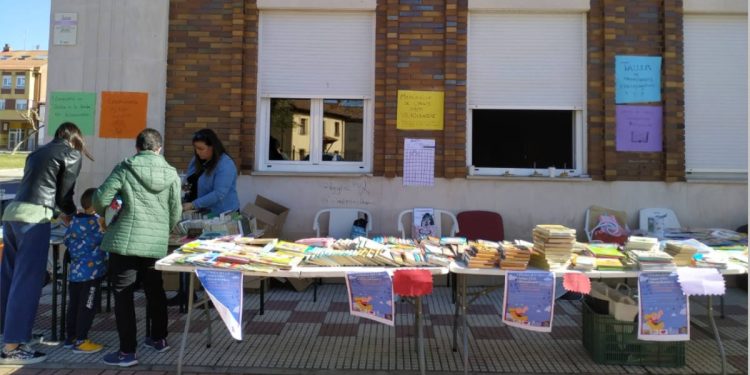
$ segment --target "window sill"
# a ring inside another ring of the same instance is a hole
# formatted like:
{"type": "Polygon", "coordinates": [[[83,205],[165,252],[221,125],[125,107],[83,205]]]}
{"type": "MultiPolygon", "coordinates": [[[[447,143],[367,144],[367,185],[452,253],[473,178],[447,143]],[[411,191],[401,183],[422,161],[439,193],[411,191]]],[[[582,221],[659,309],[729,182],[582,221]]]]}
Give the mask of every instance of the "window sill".
{"type": "Polygon", "coordinates": [[[491,180],[514,181],[523,181],[546,182],[588,182],[593,181],[591,177],[587,176],[583,177],[582,176],[570,177],[554,177],[542,176],[538,177],[524,176],[519,176],[477,175],[470,175],[466,176],[467,180],[491,180]]]}
{"type": "Polygon", "coordinates": [[[267,171],[254,171],[248,174],[243,175],[250,176],[260,176],[283,177],[371,177],[374,175],[370,172],[303,172],[273,171],[275,172],[267,171]]]}

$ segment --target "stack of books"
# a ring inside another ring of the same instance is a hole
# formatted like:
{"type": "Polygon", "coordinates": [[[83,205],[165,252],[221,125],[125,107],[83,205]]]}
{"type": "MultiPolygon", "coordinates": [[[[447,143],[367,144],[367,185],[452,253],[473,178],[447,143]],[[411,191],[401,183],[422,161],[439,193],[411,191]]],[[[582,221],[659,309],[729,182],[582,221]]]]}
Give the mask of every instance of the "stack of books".
{"type": "Polygon", "coordinates": [[[693,263],[693,256],[699,251],[695,247],[688,245],[676,242],[668,241],[665,248],[665,252],[669,254],[673,257],[673,262],[678,266],[691,266],[693,263]]]}
{"type": "Polygon", "coordinates": [[[728,260],[725,255],[718,252],[713,252],[715,253],[700,254],[694,258],[693,266],[700,268],[707,268],[726,269],[727,267],[728,260]]]}
{"type": "Polygon", "coordinates": [[[538,225],[533,229],[533,255],[532,263],[537,266],[544,269],[556,269],[565,268],[569,265],[572,251],[576,241],[575,239],[576,233],[575,229],[568,228],[562,225],[548,224],[538,225]]]}
{"type": "Polygon", "coordinates": [[[618,245],[614,244],[592,243],[587,245],[588,252],[595,258],[595,266],[597,270],[623,270],[624,266],[621,260],[625,255],[618,250],[618,245]]]}
{"type": "Polygon", "coordinates": [[[657,238],[651,237],[630,236],[625,244],[624,249],[625,251],[634,250],[657,251],[659,250],[659,243],[657,238]]]}
{"type": "Polygon", "coordinates": [[[463,259],[468,268],[493,268],[497,267],[500,259],[500,253],[499,249],[486,242],[469,242],[468,247],[463,253],[463,259]]]}
{"type": "Polygon", "coordinates": [[[671,271],[676,269],[672,256],[662,251],[638,250],[629,250],[627,253],[628,257],[635,262],[640,270],[645,271],[671,271]]]}
{"type": "Polygon", "coordinates": [[[596,266],[596,258],[591,256],[584,255],[578,254],[573,254],[571,261],[571,268],[575,270],[583,271],[584,272],[593,270],[596,266]]]}
{"type": "Polygon", "coordinates": [[[531,250],[528,246],[514,244],[508,241],[504,241],[499,244],[500,253],[500,268],[504,270],[524,270],[527,268],[531,255],[531,250]]]}

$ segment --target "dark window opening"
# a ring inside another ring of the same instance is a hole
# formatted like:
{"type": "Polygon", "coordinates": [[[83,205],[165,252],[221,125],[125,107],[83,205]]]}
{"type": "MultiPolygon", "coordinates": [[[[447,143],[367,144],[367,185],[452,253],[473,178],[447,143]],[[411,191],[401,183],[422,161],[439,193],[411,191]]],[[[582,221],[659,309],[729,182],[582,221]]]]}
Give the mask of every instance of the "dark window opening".
{"type": "Polygon", "coordinates": [[[499,110],[481,109],[472,111],[472,159],[474,167],[487,168],[546,168],[554,166],[559,169],[574,169],[574,153],[575,115],[573,111],[563,110],[499,110]]]}

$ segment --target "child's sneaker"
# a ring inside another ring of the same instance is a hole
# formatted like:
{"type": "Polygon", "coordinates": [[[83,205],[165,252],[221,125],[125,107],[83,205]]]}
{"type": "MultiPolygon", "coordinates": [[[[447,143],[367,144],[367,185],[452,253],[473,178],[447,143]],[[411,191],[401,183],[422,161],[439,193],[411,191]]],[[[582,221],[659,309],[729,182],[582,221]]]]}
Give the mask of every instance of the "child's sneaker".
{"type": "Polygon", "coordinates": [[[0,354],[0,364],[5,365],[24,365],[38,363],[44,361],[46,358],[46,354],[36,351],[25,345],[20,345],[15,349],[8,352],[2,350],[0,354]]]}
{"type": "Polygon", "coordinates": [[[153,340],[152,338],[148,337],[147,337],[144,342],[144,346],[149,347],[151,348],[157,352],[161,353],[166,351],[170,349],[170,347],[166,340],[166,339],[153,340]]]}
{"type": "Polygon", "coordinates": [[[74,339],[67,339],[64,341],[63,348],[68,349],[73,349],[76,343],[76,340],[74,339]]]}
{"type": "Polygon", "coordinates": [[[77,340],[73,350],[74,353],[85,354],[90,354],[99,352],[103,349],[103,345],[95,343],[87,339],[86,340],[78,341],[77,340]]]}
{"type": "Polygon", "coordinates": [[[124,353],[117,351],[112,353],[108,354],[103,357],[103,361],[105,364],[123,367],[128,367],[133,366],[139,364],[135,353],[124,353]]]}

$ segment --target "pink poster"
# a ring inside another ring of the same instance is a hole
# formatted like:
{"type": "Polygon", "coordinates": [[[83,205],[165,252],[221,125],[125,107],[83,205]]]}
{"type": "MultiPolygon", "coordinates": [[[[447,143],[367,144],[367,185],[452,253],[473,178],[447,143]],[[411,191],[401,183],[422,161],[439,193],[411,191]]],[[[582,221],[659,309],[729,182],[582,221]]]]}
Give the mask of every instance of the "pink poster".
{"type": "Polygon", "coordinates": [[[635,105],[616,105],[616,150],[628,152],[662,152],[662,106],[635,105]]]}

